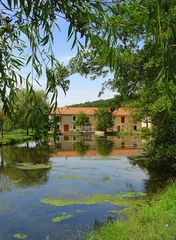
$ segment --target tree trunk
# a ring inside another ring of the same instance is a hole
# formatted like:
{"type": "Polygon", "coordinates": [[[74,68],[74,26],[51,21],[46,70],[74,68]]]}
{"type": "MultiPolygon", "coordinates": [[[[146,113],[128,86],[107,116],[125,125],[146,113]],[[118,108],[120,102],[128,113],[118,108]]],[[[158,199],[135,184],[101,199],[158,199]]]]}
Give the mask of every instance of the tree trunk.
{"type": "Polygon", "coordinates": [[[4,168],[4,163],[3,150],[1,150],[1,161],[0,168],[4,168]]]}
{"type": "Polygon", "coordinates": [[[1,137],[3,140],[3,122],[1,122],[1,137]]]}

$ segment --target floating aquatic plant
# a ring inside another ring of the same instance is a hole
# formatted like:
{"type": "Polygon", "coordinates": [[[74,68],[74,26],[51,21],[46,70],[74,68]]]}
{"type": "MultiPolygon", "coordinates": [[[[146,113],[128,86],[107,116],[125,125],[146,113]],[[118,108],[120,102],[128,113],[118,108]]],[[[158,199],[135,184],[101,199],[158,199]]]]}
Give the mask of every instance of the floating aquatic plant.
{"type": "Polygon", "coordinates": [[[56,174],[57,178],[64,179],[81,179],[81,177],[80,176],[76,176],[64,175],[57,175],[56,174]]]}
{"type": "Polygon", "coordinates": [[[29,170],[45,169],[47,169],[51,168],[51,165],[49,164],[39,164],[25,163],[16,163],[16,168],[20,169],[29,170]]]}
{"type": "Polygon", "coordinates": [[[26,239],[27,238],[27,234],[17,233],[18,234],[14,234],[13,237],[17,239],[26,239]]]}
{"type": "Polygon", "coordinates": [[[73,217],[73,215],[65,215],[64,213],[64,215],[56,217],[52,219],[52,222],[60,222],[66,219],[69,219],[73,217]]]}
{"type": "Polygon", "coordinates": [[[103,181],[107,181],[111,178],[107,175],[104,175],[103,177],[103,181]]]}
{"type": "Polygon", "coordinates": [[[47,198],[40,201],[43,203],[48,204],[56,206],[78,205],[90,205],[97,204],[110,203],[113,205],[123,206],[127,206],[129,201],[129,199],[135,199],[140,197],[145,196],[145,193],[139,192],[127,192],[129,193],[114,194],[116,195],[111,194],[107,195],[91,195],[90,197],[82,199],[76,200],[65,199],[61,199],[47,198]]]}

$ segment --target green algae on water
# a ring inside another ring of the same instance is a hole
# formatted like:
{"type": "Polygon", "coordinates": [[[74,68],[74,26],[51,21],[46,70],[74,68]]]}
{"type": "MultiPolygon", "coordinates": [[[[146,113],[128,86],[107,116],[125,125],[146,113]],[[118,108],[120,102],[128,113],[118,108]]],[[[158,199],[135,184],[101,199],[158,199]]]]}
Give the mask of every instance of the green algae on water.
{"type": "Polygon", "coordinates": [[[17,233],[18,234],[14,234],[13,237],[17,239],[26,239],[27,238],[27,234],[17,233]]]}
{"type": "Polygon", "coordinates": [[[134,199],[136,202],[136,198],[143,197],[145,196],[145,193],[139,192],[131,192],[127,193],[115,194],[104,195],[98,194],[100,195],[91,195],[90,197],[78,200],[62,199],[47,198],[40,201],[43,203],[52,205],[57,206],[79,205],[89,205],[98,204],[111,203],[112,205],[116,205],[127,206],[130,199],[134,199]]]}
{"type": "Polygon", "coordinates": [[[107,175],[104,175],[103,177],[103,181],[107,181],[111,178],[107,175]]]}
{"type": "Polygon", "coordinates": [[[80,176],[76,176],[64,175],[56,175],[57,178],[62,179],[81,179],[81,177],[80,176]]]}
{"type": "Polygon", "coordinates": [[[25,163],[16,163],[16,168],[26,170],[32,170],[43,169],[47,169],[51,168],[51,165],[49,164],[39,164],[25,163]]]}
{"type": "Polygon", "coordinates": [[[78,214],[82,214],[86,211],[84,210],[76,209],[78,210],[74,211],[78,214]]]}
{"type": "Polygon", "coordinates": [[[56,217],[52,219],[52,222],[60,222],[64,220],[69,219],[73,217],[73,215],[65,215],[64,213],[64,215],[56,217]]]}

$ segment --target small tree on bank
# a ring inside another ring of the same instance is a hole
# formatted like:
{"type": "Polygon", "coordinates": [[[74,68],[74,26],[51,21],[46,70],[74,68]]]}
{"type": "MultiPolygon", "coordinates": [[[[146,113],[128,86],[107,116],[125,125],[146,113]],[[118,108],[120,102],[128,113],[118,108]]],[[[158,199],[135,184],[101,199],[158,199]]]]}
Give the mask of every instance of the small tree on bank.
{"type": "Polygon", "coordinates": [[[114,124],[114,120],[115,118],[112,112],[107,108],[100,108],[102,109],[98,109],[95,113],[95,118],[96,130],[101,131],[107,132],[107,130],[112,128],[114,124]]]}
{"type": "Polygon", "coordinates": [[[75,124],[76,126],[80,126],[80,129],[84,127],[83,126],[91,124],[89,122],[89,118],[88,117],[85,113],[81,111],[77,116],[76,119],[75,124]]]}

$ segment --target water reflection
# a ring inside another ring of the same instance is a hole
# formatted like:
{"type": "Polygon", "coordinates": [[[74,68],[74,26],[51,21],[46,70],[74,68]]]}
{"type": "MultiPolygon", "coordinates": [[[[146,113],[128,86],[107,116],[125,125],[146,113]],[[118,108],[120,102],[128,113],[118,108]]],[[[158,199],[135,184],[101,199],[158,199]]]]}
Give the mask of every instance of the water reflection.
{"type": "Polygon", "coordinates": [[[176,178],[176,160],[174,159],[171,160],[167,159],[153,159],[149,158],[146,156],[138,156],[140,157],[135,157],[130,159],[130,163],[135,166],[139,166],[140,168],[148,173],[149,177],[145,182],[145,186],[146,192],[151,193],[155,193],[159,190],[163,188],[171,181],[175,180],[176,178]]]}
{"type": "Polygon", "coordinates": [[[98,137],[96,140],[96,148],[98,152],[101,156],[106,156],[111,155],[113,148],[114,144],[112,140],[110,140],[107,138],[98,137]]]}
{"type": "Polygon", "coordinates": [[[49,155],[47,151],[42,147],[40,146],[35,146],[37,147],[31,149],[28,147],[5,147],[1,148],[0,157],[1,160],[0,165],[0,178],[1,180],[6,178],[6,182],[5,180],[1,181],[1,189],[6,189],[7,184],[8,185],[12,185],[12,183],[16,183],[15,184],[20,186],[25,187],[31,186],[39,184],[44,184],[48,179],[48,173],[49,169],[48,168],[42,169],[20,169],[18,164],[30,164],[33,166],[36,164],[48,164],[49,160],[49,155]]]}
{"type": "Polygon", "coordinates": [[[119,152],[115,150],[124,150],[124,154],[122,151],[121,154],[124,155],[129,155],[133,154],[137,155],[141,154],[142,146],[142,140],[140,136],[129,136],[121,137],[115,136],[97,137],[93,134],[84,134],[80,135],[67,135],[57,136],[54,143],[52,140],[54,139],[51,139],[50,144],[50,149],[58,153],[58,156],[86,156],[84,155],[91,156],[99,155],[104,156],[113,155],[117,155],[118,153],[119,152]]]}
{"type": "Polygon", "coordinates": [[[141,153],[141,138],[137,136],[123,137],[124,138],[116,137],[96,138],[92,135],[88,136],[84,135],[80,136],[75,135],[64,138],[64,136],[59,137],[54,144],[50,141],[49,146],[42,146],[31,144],[24,144],[17,147],[6,147],[0,148],[0,220],[0,239],[12,240],[14,233],[23,232],[29,236],[29,239],[34,239],[43,240],[48,236],[52,239],[80,239],[77,232],[78,228],[82,233],[97,228],[105,223],[114,221],[114,219],[122,219],[125,217],[117,212],[121,206],[114,206],[107,202],[104,204],[78,204],[59,206],[46,205],[40,200],[47,199],[64,199],[65,201],[87,199],[91,196],[95,196],[116,194],[124,192],[156,191],[157,187],[163,185],[176,174],[175,162],[161,161],[155,161],[141,157],[129,158],[121,155],[128,155],[141,153]],[[51,162],[52,168],[33,169],[21,168],[17,166],[50,165],[51,162]],[[51,220],[65,214],[74,216],[57,223],[51,220]]]}
{"type": "Polygon", "coordinates": [[[84,156],[85,156],[86,153],[89,148],[89,144],[84,143],[86,142],[79,141],[81,142],[75,142],[73,145],[73,149],[79,154],[77,155],[84,156]]]}

